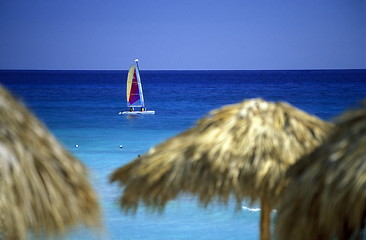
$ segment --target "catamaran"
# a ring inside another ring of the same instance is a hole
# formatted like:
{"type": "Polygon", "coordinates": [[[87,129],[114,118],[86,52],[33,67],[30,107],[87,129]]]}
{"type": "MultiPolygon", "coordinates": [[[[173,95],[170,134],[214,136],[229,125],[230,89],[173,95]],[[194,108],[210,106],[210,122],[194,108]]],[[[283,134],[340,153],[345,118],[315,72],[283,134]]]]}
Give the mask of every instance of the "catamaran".
{"type": "Polygon", "coordinates": [[[148,111],[146,110],[146,106],[144,100],[140,76],[139,72],[138,59],[136,59],[135,62],[136,64],[131,66],[131,67],[128,73],[127,82],[126,96],[127,98],[127,106],[130,110],[118,112],[120,113],[118,114],[129,115],[150,114],[155,114],[155,111],[148,111]]]}

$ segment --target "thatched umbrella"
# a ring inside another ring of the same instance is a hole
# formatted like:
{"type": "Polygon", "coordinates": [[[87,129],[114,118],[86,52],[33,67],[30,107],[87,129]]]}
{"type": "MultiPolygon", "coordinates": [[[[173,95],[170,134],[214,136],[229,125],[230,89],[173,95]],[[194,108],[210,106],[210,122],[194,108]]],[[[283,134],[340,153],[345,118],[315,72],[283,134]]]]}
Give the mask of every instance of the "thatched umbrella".
{"type": "Polygon", "coordinates": [[[366,101],[361,109],[346,112],[337,120],[335,129],[327,141],[313,152],[303,158],[287,171],[291,181],[283,196],[278,212],[276,232],[280,239],[304,240],[309,239],[357,239],[361,237],[361,233],[366,223],[366,101]]]}
{"type": "Polygon", "coordinates": [[[283,102],[275,103],[267,102],[261,99],[253,99],[212,111],[209,115],[198,122],[196,126],[181,134],[172,138],[152,149],[148,153],[117,170],[111,175],[111,181],[119,181],[121,185],[126,185],[121,200],[122,207],[126,209],[136,209],[140,199],[148,206],[157,207],[163,207],[168,200],[174,198],[181,192],[188,192],[198,195],[201,202],[206,205],[215,199],[226,202],[232,194],[240,205],[243,199],[247,197],[254,201],[261,198],[261,239],[269,239],[269,228],[270,214],[272,207],[277,201],[280,192],[283,186],[283,180],[286,169],[300,157],[320,144],[332,125],[291,106],[283,102]]]}
{"type": "Polygon", "coordinates": [[[99,228],[101,224],[100,217],[100,211],[96,195],[86,177],[86,170],[82,163],[80,162],[61,146],[55,138],[47,131],[46,127],[6,90],[0,86],[0,238],[9,239],[26,239],[28,231],[36,235],[62,234],[72,227],[81,224],[91,227],[99,228]]]}

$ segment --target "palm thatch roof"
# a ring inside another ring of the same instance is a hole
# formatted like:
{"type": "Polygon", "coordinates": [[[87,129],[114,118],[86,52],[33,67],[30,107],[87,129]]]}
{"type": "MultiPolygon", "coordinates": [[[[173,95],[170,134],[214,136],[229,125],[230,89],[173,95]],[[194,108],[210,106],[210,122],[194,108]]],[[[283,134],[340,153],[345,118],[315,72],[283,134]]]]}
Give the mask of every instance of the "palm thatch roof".
{"type": "Polygon", "coordinates": [[[366,222],[366,101],[361,109],[346,111],[336,122],[336,126],[332,134],[327,141],[313,152],[302,159],[288,171],[288,176],[292,180],[285,192],[279,208],[276,231],[279,239],[291,239],[295,240],[316,239],[359,239],[366,222]]]}
{"type": "Polygon", "coordinates": [[[50,134],[44,125],[4,88],[0,85],[0,220],[0,238],[9,239],[26,239],[29,231],[36,235],[42,235],[61,234],[80,223],[89,227],[97,228],[101,226],[100,211],[96,195],[86,177],[87,172],[83,164],[62,147],[55,137],[50,134]]]}
{"type": "Polygon", "coordinates": [[[216,197],[226,202],[232,193],[240,204],[244,197],[249,197],[254,201],[261,197],[268,197],[276,201],[282,187],[282,182],[286,169],[304,154],[312,150],[322,142],[332,125],[302,111],[284,102],[273,103],[260,99],[252,99],[237,104],[226,106],[220,109],[212,111],[209,115],[198,122],[196,126],[176,136],[153,148],[146,154],[115,171],[111,176],[111,181],[116,181],[125,186],[121,202],[122,207],[126,209],[135,209],[141,199],[147,206],[160,208],[164,206],[168,200],[175,198],[180,192],[189,192],[199,195],[201,202],[206,205],[216,197]]]}
{"type": "Polygon", "coordinates": [[[236,198],[238,207],[244,198],[248,198],[254,201],[261,198],[261,239],[269,239],[269,231],[270,213],[273,205],[277,203],[278,198],[285,183],[284,179],[287,168],[304,154],[310,152],[323,141],[333,126],[284,102],[274,103],[268,102],[261,99],[252,99],[233,105],[225,106],[220,109],[212,111],[208,116],[200,120],[197,125],[177,136],[172,138],[152,149],[148,153],[115,171],[111,176],[111,182],[116,181],[125,186],[123,194],[120,200],[122,207],[126,210],[136,210],[141,199],[148,207],[162,209],[168,200],[175,198],[182,192],[188,192],[199,196],[200,202],[206,205],[215,199],[226,202],[232,194],[236,198]]]}

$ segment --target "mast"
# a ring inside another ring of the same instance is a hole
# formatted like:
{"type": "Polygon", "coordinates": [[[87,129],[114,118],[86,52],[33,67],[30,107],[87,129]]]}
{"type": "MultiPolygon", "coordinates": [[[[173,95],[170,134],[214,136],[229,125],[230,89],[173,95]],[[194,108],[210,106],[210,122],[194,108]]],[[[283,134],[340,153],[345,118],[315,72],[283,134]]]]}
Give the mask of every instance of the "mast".
{"type": "Polygon", "coordinates": [[[142,107],[145,107],[144,98],[143,94],[141,81],[139,71],[138,59],[135,59],[136,67],[136,72],[138,84],[139,93],[140,97],[140,99],[142,107]]]}
{"type": "Polygon", "coordinates": [[[136,66],[139,71],[139,67],[138,62],[140,60],[136,59],[135,60],[136,66]]]}

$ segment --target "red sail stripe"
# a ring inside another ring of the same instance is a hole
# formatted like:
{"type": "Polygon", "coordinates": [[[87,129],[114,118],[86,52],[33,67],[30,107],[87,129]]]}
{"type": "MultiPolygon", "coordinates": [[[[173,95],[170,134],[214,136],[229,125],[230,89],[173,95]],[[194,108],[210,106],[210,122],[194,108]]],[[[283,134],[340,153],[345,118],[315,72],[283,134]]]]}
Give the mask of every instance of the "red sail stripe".
{"type": "Polygon", "coordinates": [[[134,73],[131,86],[129,101],[130,104],[132,104],[140,100],[140,98],[138,86],[136,71],[136,69],[135,68],[134,73]]]}

